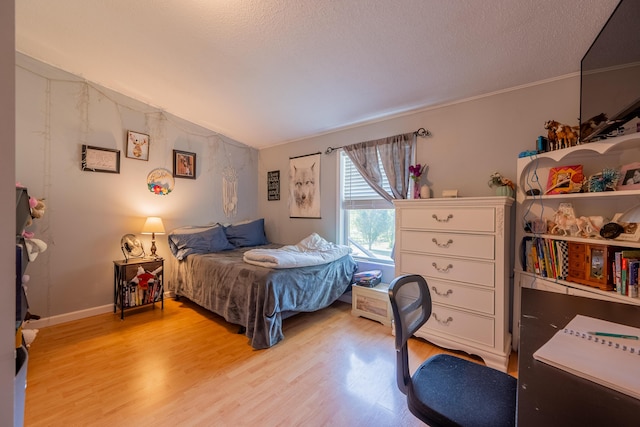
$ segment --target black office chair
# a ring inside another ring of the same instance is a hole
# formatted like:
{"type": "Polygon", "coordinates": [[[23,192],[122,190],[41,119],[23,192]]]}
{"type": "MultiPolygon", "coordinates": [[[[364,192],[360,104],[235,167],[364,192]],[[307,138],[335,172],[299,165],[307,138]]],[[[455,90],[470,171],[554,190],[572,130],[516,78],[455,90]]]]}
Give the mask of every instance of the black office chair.
{"type": "Polygon", "coordinates": [[[432,301],[426,280],[420,275],[404,275],[393,280],[388,289],[395,323],[397,362],[397,383],[400,390],[407,395],[408,408],[412,414],[432,427],[451,426],[481,426],[494,427],[515,425],[517,380],[505,373],[461,358],[445,354],[440,354],[433,356],[421,364],[411,377],[408,362],[408,339],[429,319],[432,309],[432,301]]]}

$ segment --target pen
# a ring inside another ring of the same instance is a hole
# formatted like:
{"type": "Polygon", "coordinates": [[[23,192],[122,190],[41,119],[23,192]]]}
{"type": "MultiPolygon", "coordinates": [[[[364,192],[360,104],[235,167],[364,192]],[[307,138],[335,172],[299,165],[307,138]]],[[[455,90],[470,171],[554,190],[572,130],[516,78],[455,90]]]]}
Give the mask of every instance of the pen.
{"type": "Polygon", "coordinates": [[[619,338],[637,340],[639,340],[639,337],[634,335],[617,334],[613,333],[601,332],[589,332],[587,333],[596,336],[601,336],[619,338]]]}

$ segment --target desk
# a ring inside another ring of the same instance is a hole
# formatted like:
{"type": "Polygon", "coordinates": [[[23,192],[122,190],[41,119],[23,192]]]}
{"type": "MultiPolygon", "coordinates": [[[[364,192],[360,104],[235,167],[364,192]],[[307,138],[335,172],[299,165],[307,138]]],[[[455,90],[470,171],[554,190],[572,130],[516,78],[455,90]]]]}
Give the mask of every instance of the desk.
{"type": "Polygon", "coordinates": [[[624,394],[573,375],[533,359],[532,354],[553,336],[559,329],[563,327],[577,314],[581,314],[623,324],[640,327],[640,306],[636,306],[532,289],[523,288],[521,293],[522,305],[518,367],[517,423],[518,427],[535,426],[640,426],[640,401],[624,394]]]}

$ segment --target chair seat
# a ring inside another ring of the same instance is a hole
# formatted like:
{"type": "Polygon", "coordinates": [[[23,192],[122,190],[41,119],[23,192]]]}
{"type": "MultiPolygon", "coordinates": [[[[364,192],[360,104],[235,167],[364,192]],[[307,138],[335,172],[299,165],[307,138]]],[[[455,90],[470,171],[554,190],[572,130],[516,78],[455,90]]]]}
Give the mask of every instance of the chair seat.
{"type": "Polygon", "coordinates": [[[515,418],[517,380],[507,374],[467,360],[444,354],[440,354],[432,357],[423,363],[413,375],[407,394],[408,407],[413,414],[433,427],[440,426],[488,426],[495,427],[515,425],[515,418]]]}

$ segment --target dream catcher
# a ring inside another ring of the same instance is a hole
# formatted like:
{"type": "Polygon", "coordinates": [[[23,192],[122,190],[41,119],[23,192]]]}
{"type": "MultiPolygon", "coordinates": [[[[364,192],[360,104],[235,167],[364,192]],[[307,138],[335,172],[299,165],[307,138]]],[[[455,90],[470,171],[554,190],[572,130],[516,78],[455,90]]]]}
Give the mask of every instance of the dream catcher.
{"type": "Polygon", "coordinates": [[[223,209],[226,216],[231,217],[235,216],[237,212],[237,204],[238,200],[237,193],[237,172],[231,167],[225,167],[223,171],[223,183],[222,187],[223,195],[223,209]]]}

